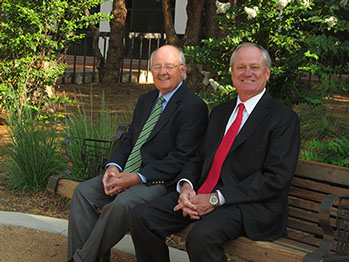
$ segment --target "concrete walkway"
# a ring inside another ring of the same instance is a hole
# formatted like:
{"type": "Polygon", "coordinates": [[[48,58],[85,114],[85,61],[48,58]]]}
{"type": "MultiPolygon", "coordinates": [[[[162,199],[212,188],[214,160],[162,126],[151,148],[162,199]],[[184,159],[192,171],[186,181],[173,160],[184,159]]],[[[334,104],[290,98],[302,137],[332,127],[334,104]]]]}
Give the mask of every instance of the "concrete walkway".
{"type": "MultiPolygon", "coordinates": [[[[0,224],[12,226],[17,226],[29,228],[38,230],[48,232],[59,234],[67,236],[68,221],[64,219],[60,219],[49,217],[29,214],[14,212],[0,211],[0,224]]],[[[126,235],[114,248],[127,253],[135,254],[135,252],[131,237],[130,235],[126,235]]],[[[190,262],[186,252],[176,249],[170,247],[170,256],[171,262],[190,262]]]]}

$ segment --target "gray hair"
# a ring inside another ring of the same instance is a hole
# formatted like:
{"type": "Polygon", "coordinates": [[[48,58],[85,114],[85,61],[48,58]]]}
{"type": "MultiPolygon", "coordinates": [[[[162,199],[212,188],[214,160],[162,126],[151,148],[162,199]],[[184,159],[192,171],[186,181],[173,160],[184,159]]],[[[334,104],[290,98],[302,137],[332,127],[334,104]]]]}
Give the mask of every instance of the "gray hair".
{"type": "Polygon", "coordinates": [[[271,65],[271,58],[267,50],[261,46],[261,45],[249,42],[244,42],[236,47],[233,52],[230,59],[230,66],[232,69],[234,63],[237,52],[237,51],[243,47],[254,47],[258,48],[261,52],[261,53],[266,65],[266,69],[268,69],[271,65]]]}
{"type": "MultiPolygon", "coordinates": [[[[168,45],[171,46],[177,49],[178,51],[178,56],[181,67],[180,65],[180,69],[182,69],[182,65],[185,65],[185,58],[184,54],[179,48],[172,45],[168,45]]],[[[152,52],[150,56],[149,63],[150,68],[152,68],[152,64],[153,58],[158,50],[159,50],[160,47],[158,48],[154,51],[152,52]]],[[[185,80],[187,76],[186,72],[183,77],[183,80],[185,80]]]]}

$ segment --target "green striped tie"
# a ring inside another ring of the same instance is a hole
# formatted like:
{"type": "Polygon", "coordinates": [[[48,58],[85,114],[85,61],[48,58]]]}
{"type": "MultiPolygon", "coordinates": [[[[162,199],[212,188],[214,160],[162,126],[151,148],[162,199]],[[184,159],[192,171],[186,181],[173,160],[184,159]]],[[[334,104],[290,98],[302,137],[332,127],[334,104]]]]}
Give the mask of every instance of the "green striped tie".
{"type": "Polygon", "coordinates": [[[160,116],[162,111],[162,103],[166,100],[161,96],[160,96],[151,114],[143,127],[143,128],[129,156],[127,161],[123,172],[134,173],[138,171],[141,165],[142,160],[141,158],[140,149],[147,139],[152,131],[160,116]]]}

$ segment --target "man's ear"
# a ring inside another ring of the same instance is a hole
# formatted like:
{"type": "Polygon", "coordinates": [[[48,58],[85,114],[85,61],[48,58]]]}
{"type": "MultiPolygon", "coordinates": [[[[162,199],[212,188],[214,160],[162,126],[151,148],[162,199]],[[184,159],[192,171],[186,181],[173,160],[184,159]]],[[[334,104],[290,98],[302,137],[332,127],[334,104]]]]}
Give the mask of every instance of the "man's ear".
{"type": "Polygon", "coordinates": [[[271,67],[269,67],[266,71],[266,80],[268,81],[270,77],[271,67]]]}
{"type": "Polygon", "coordinates": [[[183,78],[184,78],[187,68],[187,66],[188,65],[184,64],[180,66],[181,76],[183,78]]]}

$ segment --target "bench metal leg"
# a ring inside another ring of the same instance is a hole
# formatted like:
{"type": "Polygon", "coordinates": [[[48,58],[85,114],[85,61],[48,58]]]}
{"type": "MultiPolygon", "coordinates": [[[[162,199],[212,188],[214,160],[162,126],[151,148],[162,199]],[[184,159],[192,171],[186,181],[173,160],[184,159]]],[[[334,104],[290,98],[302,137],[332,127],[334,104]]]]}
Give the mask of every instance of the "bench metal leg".
{"type": "Polygon", "coordinates": [[[329,256],[324,258],[321,262],[348,262],[349,260],[349,256],[340,256],[336,255],[338,256],[329,256]]]}

